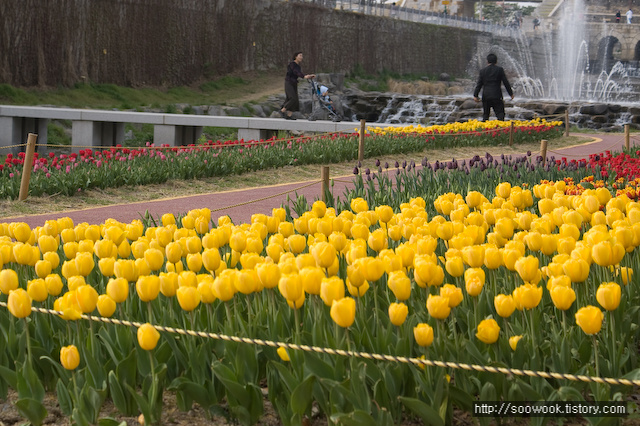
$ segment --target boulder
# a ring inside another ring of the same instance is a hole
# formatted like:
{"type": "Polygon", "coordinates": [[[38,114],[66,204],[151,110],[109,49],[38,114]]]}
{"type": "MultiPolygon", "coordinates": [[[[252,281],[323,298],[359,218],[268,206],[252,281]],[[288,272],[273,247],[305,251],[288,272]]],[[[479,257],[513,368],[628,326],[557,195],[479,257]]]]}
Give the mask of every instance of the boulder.
{"type": "Polygon", "coordinates": [[[459,109],[462,110],[476,109],[481,107],[481,104],[472,99],[466,99],[459,107],[459,109]]]}

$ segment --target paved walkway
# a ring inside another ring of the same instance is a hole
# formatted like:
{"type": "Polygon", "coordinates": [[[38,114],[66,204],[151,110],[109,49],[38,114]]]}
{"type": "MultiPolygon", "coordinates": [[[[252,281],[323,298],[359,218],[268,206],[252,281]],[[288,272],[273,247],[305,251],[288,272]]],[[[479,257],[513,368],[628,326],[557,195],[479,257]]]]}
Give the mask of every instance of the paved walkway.
{"type": "MultiPolygon", "coordinates": [[[[296,200],[296,194],[304,196],[310,203],[321,197],[321,184],[319,180],[300,182],[190,196],[92,208],[55,213],[6,218],[0,217],[0,222],[26,222],[32,227],[43,225],[46,220],[68,216],[76,223],[87,222],[91,224],[100,224],[110,217],[124,223],[143,217],[146,212],[156,219],[165,213],[170,212],[177,214],[184,213],[190,210],[200,208],[208,208],[212,210],[212,218],[216,219],[223,215],[229,215],[236,224],[250,221],[251,215],[255,213],[271,214],[271,209],[287,203],[287,194],[292,200],[296,200]]],[[[601,153],[607,150],[620,151],[624,148],[624,135],[603,133],[585,136],[594,137],[594,141],[556,150],[548,150],[547,158],[554,156],[558,159],[565,156],[568,160],[586,158],[591,154],[601,153]]],[[[351,183],[353,175],[337,177],[332,175],[334,182],[332,190],[335,195],[342,196],[346,187],[352,187],[351,183]]],[[[630,142],[631,146],[640,148],[640,141],[631,136],[630,142]]]]}

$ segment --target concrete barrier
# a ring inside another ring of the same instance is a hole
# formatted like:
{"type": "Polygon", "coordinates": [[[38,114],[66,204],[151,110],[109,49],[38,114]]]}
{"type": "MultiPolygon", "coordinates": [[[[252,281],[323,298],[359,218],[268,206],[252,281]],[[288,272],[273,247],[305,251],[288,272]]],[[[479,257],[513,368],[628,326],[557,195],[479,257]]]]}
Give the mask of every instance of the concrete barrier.
{"type": "MultiPolygon", "coordinates": [[[[125,123],[150,124],[154,126],[154,143],[158,145],[165,144],[171,146],[194,144],[202,134],[203,127],[226,127],[238,129],[238,139],[251,140],[267,139],[269,131],[297,131],[326,133],[337,132],[355,132],[360,124],[355,122],[342,122],[298,120],[294,121],[275,118],[234,117],[111,111],[44,107],[12,106],[0,105],[0,149],[13,146],[12,151],[17,152],[22,150],[14,146],[24,144],[29,133],[38,134],[38,146],[47,145],[47,126],[50,120],[70,120],[72,124],[72,150],[77,151],[85,147],[105,147],[123,144],[125,123]]],[[[390,126],[383,123],[370,123],[371,126],[390,126]]]]}

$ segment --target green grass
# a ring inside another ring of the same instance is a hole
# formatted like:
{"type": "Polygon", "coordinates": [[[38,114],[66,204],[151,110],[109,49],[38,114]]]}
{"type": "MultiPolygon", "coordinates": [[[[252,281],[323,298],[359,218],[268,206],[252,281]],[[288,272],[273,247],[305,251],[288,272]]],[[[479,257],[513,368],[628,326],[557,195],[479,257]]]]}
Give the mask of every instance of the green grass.
{"type": "Polygon", "coordinates": [[[173,87],[165,90],[156,88],[134,88],[118,86],[113,84],[79,83],[69,88],[17,88],[7,84],[0,84],[0,103],[15,105],[56,105],[74,108],[119,109],[141,109],[147,107],[153,107],[170,110],[178,103],[197,104],[220,104],[226,102],[230,92],[240,91],[248,86],[249,82],[239,77],[231,77],[227,76],[216,80],[209,81],[193,87],[173,87]]]}

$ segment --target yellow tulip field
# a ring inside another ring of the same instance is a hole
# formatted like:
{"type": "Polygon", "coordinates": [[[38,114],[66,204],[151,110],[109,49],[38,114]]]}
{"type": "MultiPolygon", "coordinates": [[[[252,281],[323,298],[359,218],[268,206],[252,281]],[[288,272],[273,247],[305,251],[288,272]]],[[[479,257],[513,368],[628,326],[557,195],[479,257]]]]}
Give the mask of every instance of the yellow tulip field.
{"type": "MultiPolygon", "coordinates": [[[[564,179],[521,186],[496,181],[489,190],[451,187],[453,191],[414,197],[396,206],[369,203],[363,195],[352,197],[342,209],[317,201],[293,215],[285,208],[275,208],[270,215],[254,214],[250,223],[235,224],[226,216],[216,218],[205,208],[178,215],[168,213],[154,221],[75,223],[69,218],[50,220],[33,229],[24,223],[0,223],[0,300],[6,308],[0,308],[0,396],[6,397],[10,389],[18,393],[17,408],[27,421],[38,426],[47,414],[42,399],[47,392],[56,394],[61,410],[75,425],[118,424],[117,418],[100,418],[100,408],[108,398],[123,416],[143,415],[145,424],[160,424],[164,392],[175,393],[179,409],[188,410],[196,403],[212,416],[225,416],[242,424],[255,424],[263,413],[264,391],[284,425],[298,425],[315,415],[332,424],[393,425],[411,417],[436,425],[450,424],[456,412],[470,412],[472,401],[627,401],[634,387],[571,379],[497,373],[474,369],[425,365],[422,360],[631,380],[638,378],[639,287],[640,204],[601,185],[569,196],[564,179]],[[389,357],[358,356],[355,352],[389,357]],[[196,335],[175,330],[206,333],[196,335]]],[[[492,418],[476,418],[483,425],[492,418]]],[[[612,419],[590,418],[593,423],[612,419]]]]}

